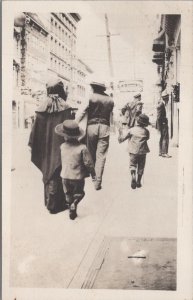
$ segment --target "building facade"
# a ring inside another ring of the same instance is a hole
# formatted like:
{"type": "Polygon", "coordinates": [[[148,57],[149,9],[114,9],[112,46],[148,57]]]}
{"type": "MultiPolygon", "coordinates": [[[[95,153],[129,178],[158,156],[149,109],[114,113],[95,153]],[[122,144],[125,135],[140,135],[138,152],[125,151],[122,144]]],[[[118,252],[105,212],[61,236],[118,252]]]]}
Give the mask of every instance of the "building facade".
{"type": "Polygon", "coordinates": [[[90,87],[87,81],[88,76],[94,72],[80,59],[77,59],[76,66],[75,84],[74,91],[74,96],[73,100],[76,106],[78,106],[84,102],[89,97],[90,87]]]}
{"type": "Polygon", "coordinates": [[[14,49],[13,72],[14,76],[13,80],[14,84],[14,97],[13,102],[16,119],[14,124],[16,128],[22,128],[27,126],[28,118],[31,123],[34,114],[37,103],[35,95],[38,93],[45,93],[46,76],[48,59],[48,32],[43,24],[36,14],[32,13],[23,13],[15,18],[14,29],[14,49]]]}
{"type": "Polygon", "coordinates": [[[50,44],[49,67],[48,69],[51,75],[53,74],[60,78],[67,90],[68,90],[69,98],[72,99],[74,95],[74,91],[73,88],[75,84],[76,72],[76,41],[77,37],[76,34],[77,24],[81,19],[79,15],[74,13],[64,14],[66,13],[51,13],[49,17],[50,19],[50,35],[49,40],[50,44]]]}
{"type": "Polygon", "coordinates": [[[167,107],[167,114],[169,123],[169,127],[170,137],[174,146],[179,146],[179,114],[180,92],[180,64],[181,42],[181,15],[160,15],[160,25],[158,34],[157,38],[153,42],[153,49],[154,53],[152,61],[157,65],[158,80],[156,83],[157,98],[157,102],[161,99],[161,95],[162,91],[166,91],[169,97],[169,101],[167,107]]]}
{"type": "Polygon", "coordinates": [[[85,99],[88,89],[86,82],[87,77],[92,71],[84,62],[77,58],[76,49],[76,35],[77,25],[81,18],[77,13],[50,13],[46,14],[22,13],[15,17],[13,37],[14,45],[13,70],[13,87],[14,91],[12,104],[13,108],[13,123],[14,127],[19,128],[30,127],[35,115],[36,108],[39,103],[46,95],[46,83],[49,79],[58,78],[63,82],[68,95],[68,100],[74,108],[78,108],[79,104],[85,99]]]}

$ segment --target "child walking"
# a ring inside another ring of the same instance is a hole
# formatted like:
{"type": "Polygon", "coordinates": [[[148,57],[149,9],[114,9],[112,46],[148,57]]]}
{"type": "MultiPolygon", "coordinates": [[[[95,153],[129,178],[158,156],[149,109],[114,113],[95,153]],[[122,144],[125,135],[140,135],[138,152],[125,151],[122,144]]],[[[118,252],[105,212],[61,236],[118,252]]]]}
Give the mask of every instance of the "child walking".
{"type": "Polygon", "coordinates": [[[123,132],[121,127],[119,131],[119,135],[118,139],[119,143],[123,142],[128,139],[129,141],[129,147],[128,147],[130,158],[131,183],[131,188],[134,189],[139,188],[143,185],[141,185],[141,181],[144,171],[146,160],[146,154],[150,151],[148,146],[147,141],[150,137],[149,131],[146,127],[150,124],[149,122],[149,118],[148,116],[144,114],[140,114],[137,120],[137,126],[134,127],[127,130],[126,134],[123,137],[123,132]]]}
{"type": "Polygon", "coordinates": [[[85,145],[80,143],[79,140],[84,136],[84,132],[79,127],[77,123],[73,120],[67,120],[62,123],[56,126],[55,131],[59,135],[64,137],[65,142],[61,146],[61,155],[62,167],[61,174],[63,186],[64,191],[69,208],[69,215],[70,219],[74,220],[77,216],[77,207],[78,203],[82,200],[85,194],[84,189],[85,182],[85,178],[91,174],[93,181],[96,182],[96,176],[94,166],[88,150],[85,145]]]}

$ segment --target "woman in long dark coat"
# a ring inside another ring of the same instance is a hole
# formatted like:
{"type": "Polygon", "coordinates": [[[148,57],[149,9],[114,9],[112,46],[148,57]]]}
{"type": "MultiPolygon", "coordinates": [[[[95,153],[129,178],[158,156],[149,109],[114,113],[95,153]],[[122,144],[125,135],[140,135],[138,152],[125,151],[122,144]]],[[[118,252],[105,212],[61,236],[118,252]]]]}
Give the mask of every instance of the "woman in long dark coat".
{"type": "Polygon", "coordinates": [[[43,177],[44,189],[45,205],[50,213],[59,213],[67,208],[60,175],[61,167],[60,146],[63,142],[63,138],[55,134],[55,127],[57,125],[65,120],[74,118],[72,108],[66,103],[67,95],[64,89],[63,83],[59,80],[54,83],[47,85],[47,100],[40,106],[36,112],[36,118],[30,135],[29,144],[31,148],[31,160],[42,173],[43,177]]]}

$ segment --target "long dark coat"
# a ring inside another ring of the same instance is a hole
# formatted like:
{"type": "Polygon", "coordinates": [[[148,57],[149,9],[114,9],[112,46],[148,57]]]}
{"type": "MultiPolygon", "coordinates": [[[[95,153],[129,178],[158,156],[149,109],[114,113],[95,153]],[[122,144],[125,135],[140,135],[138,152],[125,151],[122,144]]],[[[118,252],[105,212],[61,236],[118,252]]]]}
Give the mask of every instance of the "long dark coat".
{"type": "Polygon", "coordinates": [[[55,126],[67,119],[73,119],[72,108],[61,99],[62,98],[52,99],[49,97],[47,101],[36,113],[36,118],[30,135],[29,144],[31,148],[31,160],[35,165],[42,173],[43,177],[43,181],[45,189],[45,204],[49,210],[55,210],[59,209],[58,206],[64,197],[60,175],[61,165],[61,159],[60,146],[64,141],[62,137],[58,136],[55,132],[55,126]],[[52,182],[52,186],[50,188],[49,183],[52,182]],[[48,196],[52,194],[52,199],[48,196]]]}

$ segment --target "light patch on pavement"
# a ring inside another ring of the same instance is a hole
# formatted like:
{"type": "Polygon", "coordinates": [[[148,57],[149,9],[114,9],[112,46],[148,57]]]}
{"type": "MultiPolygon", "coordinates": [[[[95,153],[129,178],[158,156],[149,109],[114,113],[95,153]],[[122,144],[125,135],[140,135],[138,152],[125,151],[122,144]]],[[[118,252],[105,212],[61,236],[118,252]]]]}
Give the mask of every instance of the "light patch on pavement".
{"type": "Polygon", "coordinates": [[[34,255],[31,255],[27,257],[19,264],[18,269],[19,273],[24,274],[28,272],[29,272],[30,268],[32,264],[36,258],[34,255]]]}
{"type": "Polygon", "coordinates": [[[132,262],[136,265],[141,265],[145,260],[146,259],[147,259],[148,252],[144,250],[140,250],[138,251],[133,254],[127,257],[132,260],[132,262]]]}
{"type": "Polygon", "coordinates": [[[130,251],[130,249],[128,243],[128,239],[124,239],[120,244],[121,251],[125,253],[129,253],[130,251]]]}

